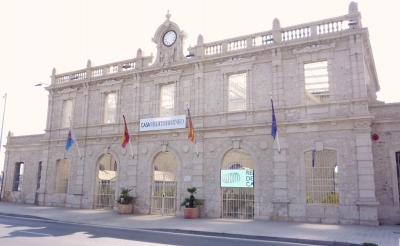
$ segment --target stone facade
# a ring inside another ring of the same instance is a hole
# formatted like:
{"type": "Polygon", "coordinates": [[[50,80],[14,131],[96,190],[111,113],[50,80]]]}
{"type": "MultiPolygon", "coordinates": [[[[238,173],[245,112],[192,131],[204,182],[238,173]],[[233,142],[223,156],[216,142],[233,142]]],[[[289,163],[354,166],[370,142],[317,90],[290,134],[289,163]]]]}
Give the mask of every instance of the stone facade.
{"type": "Polygon", "coordinates": [[[151,40],[157,45],[157,56],[146,56],[139,48],[136,58],[94,67],[89,60],[85,69],[58,75],[53,68],[51,85],[45,88],[49,91],[49,107],[45,134],[41,135],[14,137],[10,132],[6,146],[4,188],[1,195],[5,201],[93,209],[100,161],[103,154],[111,154],[118,166],[115,193],[116,198],[122,187],[132,188],[131,195],[135,197],[134,211],[146,214],[151,213],[154,161],[159,153],[172,152],[177,164],[175,214],[183,217],[183,209],[178,205],[187,194],[186,188],[197,187],[197,198],[205,199],[201,214],[206,217],[221,217],[220,170],[230,163],[222,164],[226,154],[235,149],[242,149],[250,154],[254,168],[254,218],[325,223],[377,225],[381,223],[400,223],[398,180],[395,155],[400,149],[399,104],[385,104],[375,100],[379,86],[367,29],[361,26],[361,17],[356,3],[352,2],[347,15],[284,28],[280,27],[279,20],[275,19],[271,31],[206,43],[200,34],[196,46],[188,48],[190,56],[185,57],[183,47],[187,34],[171,21],[169,12],[151,40]],[[308,204],[306,198],[305,151],[325,149],[336,151],[339,174],[339,204],[308,204]],[[187,138],[188,129],[163,130],[139,132],[140,119],[160,117],[160,86],[175,83],[174,115],[185,115],[190,107],[198,148],[187,138]],[[305,84],[304,64],[327,60],[329,87],[328,102],[307,104],[305,84]],[[246,73],[246,110],[228,111],[229,91],[229,74],[246,73]],[[65,144],[69,129],[61,127],[64,100],[73,100],[72,118],[80,153],[74,144],[66,153],[65,144]],[[66,157],[70,162],[68,193],[56,194],[54,190],[58,162],[66,157]],[[115,123],[103,123],[105,95],[114,91],[117,96],[115,123]],[[13,191],[14,167],[17,162],[25,162],[22,191],[13,191]],[[271,111],[270,95],[273,99],[278,126],[279,142],[271,136],[271,111]],[[121,148],[121,140],[124,130],[122,111],[126,118],[132,146],[121,148]],[[176,41],[170,46],[163,44],[164,34],[172,30],[176,35],[176,41]],[[39,163],[41,161],[40,188],[36,190],[39,163]],[[377,142],[371,139],[371,134],[379,134],[377,142]]]}

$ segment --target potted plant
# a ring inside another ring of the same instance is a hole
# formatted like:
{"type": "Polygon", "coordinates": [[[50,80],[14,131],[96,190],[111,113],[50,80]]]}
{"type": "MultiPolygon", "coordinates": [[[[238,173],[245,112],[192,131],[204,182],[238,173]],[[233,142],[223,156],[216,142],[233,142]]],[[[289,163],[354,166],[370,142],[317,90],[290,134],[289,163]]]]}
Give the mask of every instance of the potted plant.
{"type": "Polygon", "coordinates": [[[202,200],[199,200],[195,198],[193,194],[195,194],[197,189],[194,187],[190,188],[188,188],[187,191],[191,194],[189,198],[185,198],[185,199],[181,204],[181,206],[185,206],[184,213],[184,218],[189,219],[199,218],[199,210],[198,206],[203,204],[202,200]]]}
{"type": "Polygon", "coordinates": [[[126,188],[122,188],[121,193],[119,197],[116,201],[118,202],[118,213],[121,214],[128,214],[132,213],[132,209],[133,207],[131,203],[130,202],[132,198],[132,197],[129,196],[129,192],[133,189],[126,188]]]}

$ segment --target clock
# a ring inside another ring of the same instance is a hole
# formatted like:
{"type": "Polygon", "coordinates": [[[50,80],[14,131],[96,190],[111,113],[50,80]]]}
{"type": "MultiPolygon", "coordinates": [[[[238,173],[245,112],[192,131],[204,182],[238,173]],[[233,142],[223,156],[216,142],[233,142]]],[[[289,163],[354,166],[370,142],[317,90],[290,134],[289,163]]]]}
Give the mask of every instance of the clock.
{"type": "Polygon", "coordinates": [[[165,46],[171,46],[175,43],[177,36],[175,32],[171,30],[165,33],[163,38],[163,42],[165,46]]]}

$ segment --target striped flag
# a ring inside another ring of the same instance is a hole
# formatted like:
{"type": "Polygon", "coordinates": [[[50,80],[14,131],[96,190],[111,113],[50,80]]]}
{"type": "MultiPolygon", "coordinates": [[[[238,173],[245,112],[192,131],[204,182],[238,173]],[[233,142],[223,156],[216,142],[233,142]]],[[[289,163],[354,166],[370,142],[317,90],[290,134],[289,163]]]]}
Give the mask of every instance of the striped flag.
{"type": "Polygon", "coordinates": [[[124,127],[124,133],[122,137],[122,142],[121,146],[124,148],[125,148],[130,139],[130,136],[129,135],[127,126],[126,121],[124,114],[123,113],[124,127]]]}
{"type": "Polygon", "coordinates": [[[188,139],[192,141],[192,142],[196,144],[196,142],[194,130],[192,122],[189,108],[187,108],[188,110],[188,118],[189,126],[188,139]]]}
{"type": "Polygon", "coordinates": [[[72,122],[70,118],[70,125],[67,139],[66,143],[66,147],[65,148],[67,152],[71,146],[76,142],[76,137],[72,126],[72,122]]]}

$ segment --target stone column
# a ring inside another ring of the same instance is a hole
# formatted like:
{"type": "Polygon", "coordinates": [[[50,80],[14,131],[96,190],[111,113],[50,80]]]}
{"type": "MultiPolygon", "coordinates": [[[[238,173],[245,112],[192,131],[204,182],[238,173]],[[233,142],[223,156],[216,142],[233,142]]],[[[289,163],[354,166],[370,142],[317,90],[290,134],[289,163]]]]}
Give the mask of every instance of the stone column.
{"type": "Polygon", "coordinates": [[[380,203],[376,201],[375,193],[374,170],[373,163],[372,147],[371,138],[371,121],[360,121],[355,123],[356,152],[356,156],[358,167],[358,175],[359,197],[357,204],[359,208],[360,225],[379,225],[378,218],[378,214],[377,207],[380,203]]]}

